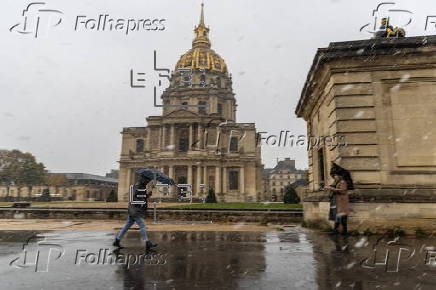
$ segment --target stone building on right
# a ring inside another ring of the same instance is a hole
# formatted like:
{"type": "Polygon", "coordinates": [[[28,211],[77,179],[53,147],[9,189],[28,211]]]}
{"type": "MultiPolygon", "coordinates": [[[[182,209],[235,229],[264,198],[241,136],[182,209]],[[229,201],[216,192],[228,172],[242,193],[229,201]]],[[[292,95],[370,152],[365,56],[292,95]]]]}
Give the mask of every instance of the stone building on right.
{"type": "Polygon", "coordinates": [[[311,223],[327,223],[329,206],[328,193],[321,190],[323,185],[333,183],[328,174],[333,161],[351,172],[356,188],[350,195],[352,212],[349,218],[350,228],[361,230],[370,229],[374,230],[398,227],[411,231],[419,227],[425,229],[436,229],[436,36],[425,37],[387,38],[332,43],[326,48],[318,49],[296,109],[297,116],[306,120],[308,136],[328,138],[344,138],[346,146],[336,146],[326,142],[321,142],[309,149],[309,192],[304,201],[304,209],[305,221],[311,223]]]}

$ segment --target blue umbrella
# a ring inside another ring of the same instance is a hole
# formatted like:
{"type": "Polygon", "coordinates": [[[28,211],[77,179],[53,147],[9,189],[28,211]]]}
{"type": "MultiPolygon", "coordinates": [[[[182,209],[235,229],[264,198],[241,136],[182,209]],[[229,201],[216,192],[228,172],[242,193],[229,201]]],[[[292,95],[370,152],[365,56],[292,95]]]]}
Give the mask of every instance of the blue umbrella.
{"type": "Polygon", "coordinates": [[[163,173],[156,170],[145,168],[141,168],[143,169],[137,169],[136,172],[139,175],[152,180],[156,180],[165,184],[171,185],[175,185],[175,181],[163,173]]]}

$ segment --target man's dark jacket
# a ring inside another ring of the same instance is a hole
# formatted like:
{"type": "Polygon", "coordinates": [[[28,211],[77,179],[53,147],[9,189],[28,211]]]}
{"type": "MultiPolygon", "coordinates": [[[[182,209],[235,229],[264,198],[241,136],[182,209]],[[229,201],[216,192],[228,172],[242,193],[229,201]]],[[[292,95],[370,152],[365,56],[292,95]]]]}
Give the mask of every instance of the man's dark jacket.
{"type": "Polygon", "coordinates": [[[147,196],[146,185],[136,184],[135,185],[131,185],[129,191],[129,201],[128,212],[129,216],[134,217],[144,217],[148,206],[147,196]],[[137,201],[144,203],[142,204],[135,204],[135,202],[139,202],[137,201]]]}

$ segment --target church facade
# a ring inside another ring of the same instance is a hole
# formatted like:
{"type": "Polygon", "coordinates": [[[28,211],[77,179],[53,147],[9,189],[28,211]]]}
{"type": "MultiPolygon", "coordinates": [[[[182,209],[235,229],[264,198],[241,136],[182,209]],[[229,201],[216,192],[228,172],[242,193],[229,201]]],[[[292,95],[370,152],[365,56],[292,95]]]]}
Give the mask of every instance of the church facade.
{"type": "MultiPolygon", "coordinates": [[[[168,175],[175,180],[176,184],[190,184],[194,200],[206,197],[209,188],[213,188],[218,200],[224,202],[246,202],[263,200],[261,189],[262,173],[261,152],[254,123],[236,123],[236,99],[232,87],[232,78],[228,71],[225,61],[212,49],[208,34],[210,29],[205,25],[203,7],[202,8],[200,22],[195,28],[195,35],[191,49],[182,55],[170,77],[170,85],[161,96],[163,106],[162,115],[146,117],[147,127],[125,127],[122,132],[122,147],[120,161],[120,172],[118,194],[120,200],[127,200],[129,185],[135,182],[135,168],[154,168],[168,175]]],[[[177,190],[173,187],[167,197],[175,199],[177,190]]]]}

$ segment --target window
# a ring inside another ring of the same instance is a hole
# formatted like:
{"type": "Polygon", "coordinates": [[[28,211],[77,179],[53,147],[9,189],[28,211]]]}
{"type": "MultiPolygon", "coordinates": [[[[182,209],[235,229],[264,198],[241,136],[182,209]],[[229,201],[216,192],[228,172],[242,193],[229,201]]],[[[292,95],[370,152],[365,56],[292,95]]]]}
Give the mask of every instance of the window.
{"type": "Polygon", "coordinates": [[[273,182],[272,185],[275,186],[275,182],[273,182]]]}
{"type": "Polygon", "coordinates": [[[178,146],[179,152],[187,152],[189,148],[189,140],[188,129],[186,128],[184,128],[180,130],[179,142],[178,146]]]}
{"type": "Polygon", "coordinates": [[[188,150],[189,144],[188,144],[189,142],[187,138],[180,138],[179,143],[179,152],[187,152],[188,150]]]}
{"type": "Polygon", "coordinates": [[[142,139],[137,139],[136,142],[136,152],[143,152],[144,150],[144,140],[142,139]]]}
{"type": "Polygon", "coordinates": [[[188,102],[182,102],[181,106],[182,105],[183,106],[187,106],[188,104],[188,102]]]}
{"type": "Polygon", "coordinates": [[[220,115],[222,115],[223,111],[223,107],[222,104],[219,103],[217,107],[217,113],[220,115]]]}
{"type": "Polygon", "coordinates": [[[231,137],[230,142],[230,152],[237,152],[238,150],[238,137],[231,137]]]}
{"type": "Polygon", "coordinates": [[[217,88],[221,88],[221,80],[219,76],[218,78],[217,76],[216,81],[217,88]]]}
{"type": "Polygon", "coordinates": [[[323,148],[322,148],[318,150],[318,163],[319,181],[319,187],[322,188],[325,186],[325,172],[324,157],[324,153],[323,148]]]}
{"type": "MultiPolygon", "coordinates": [[[[203,115],[207,114],[206,109],[206,107],[199,107],[198,109],[198,113],[203,115]]],[[[201,106],[205,106],[208,104],[204,101],[199,101],[198,105],[201,106]]]]}
{"type": "Polygon", "coordinates": [[[200,77],[200,85],[201,87],[205,87],[206,85],[206,77],[203,73],[200,77]]]}
{"type": "Polygon", "coordinates": [[[238,190],[239,188],[239,172],[237,171],[229,171],[229,189],[232,190],[238,190]]]}

